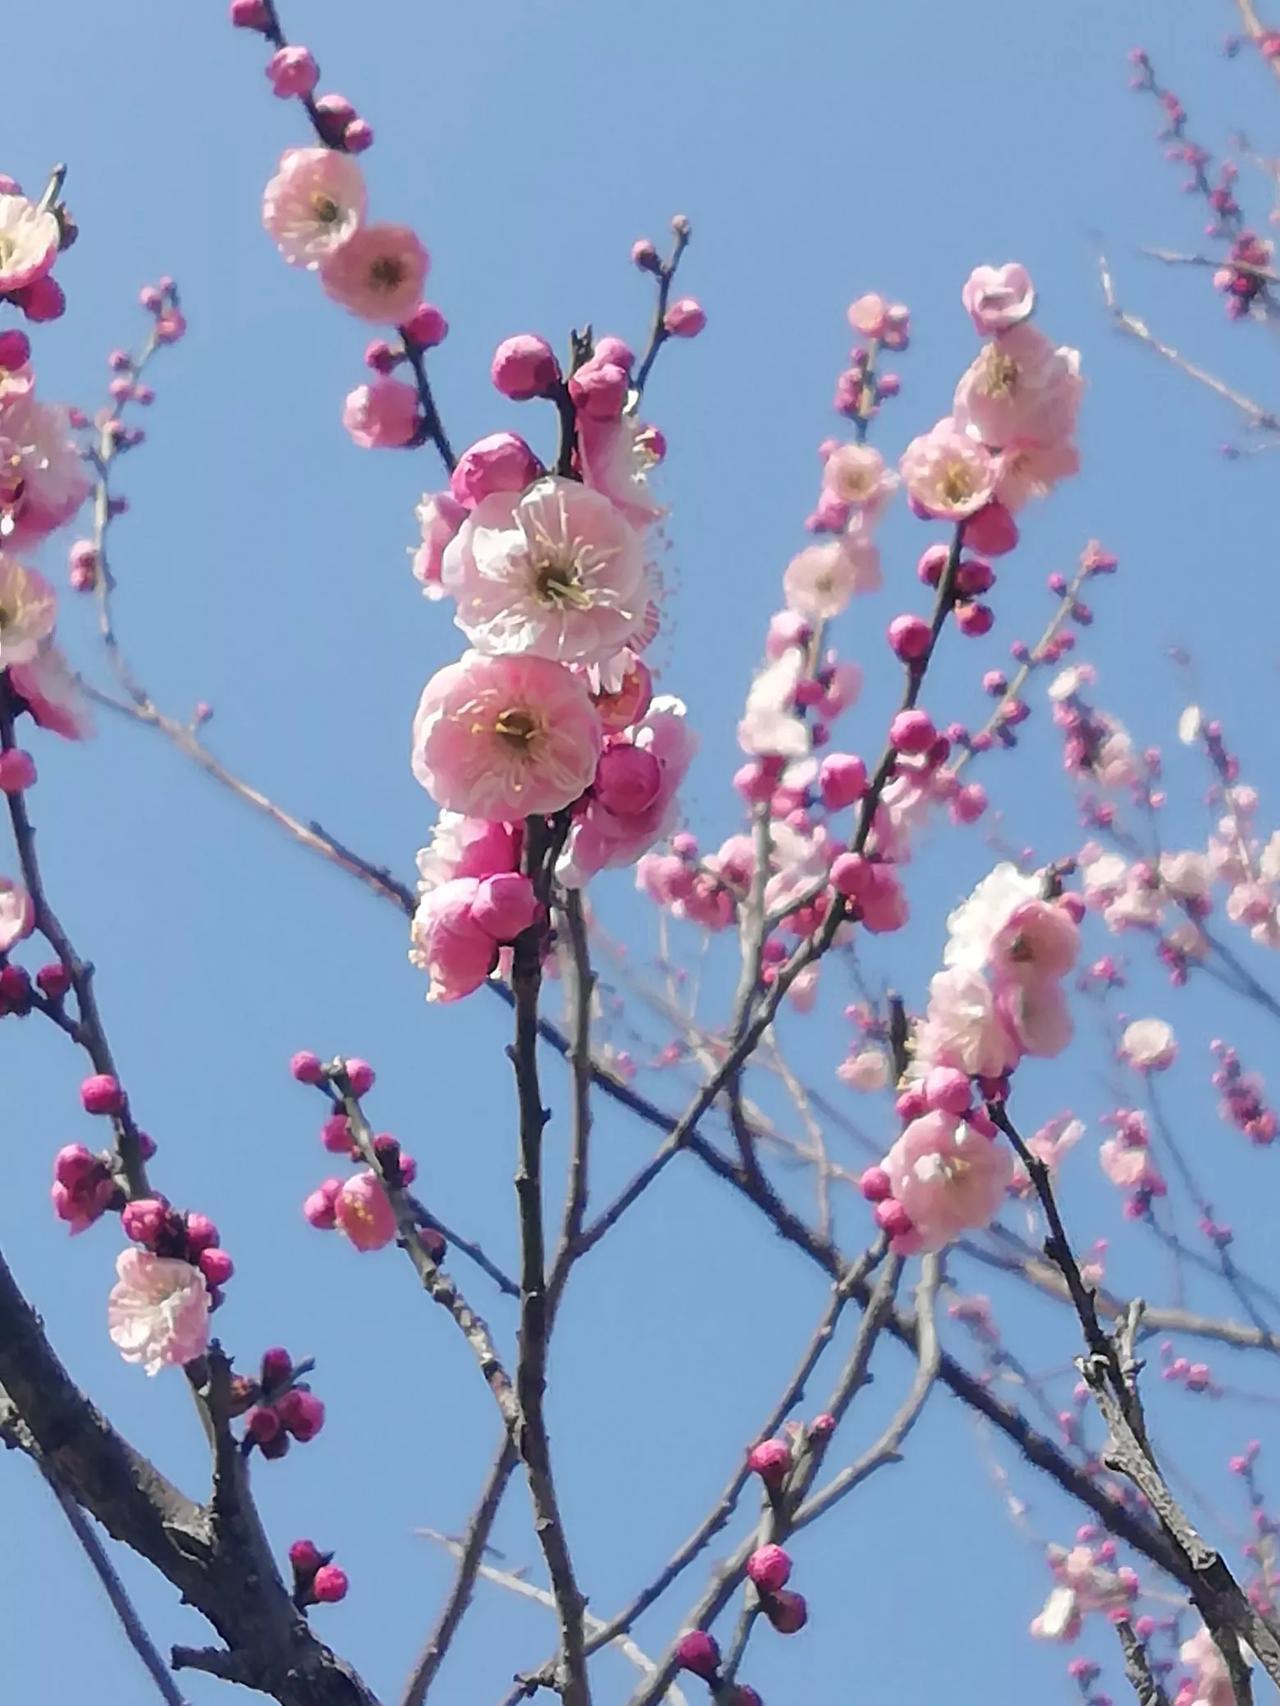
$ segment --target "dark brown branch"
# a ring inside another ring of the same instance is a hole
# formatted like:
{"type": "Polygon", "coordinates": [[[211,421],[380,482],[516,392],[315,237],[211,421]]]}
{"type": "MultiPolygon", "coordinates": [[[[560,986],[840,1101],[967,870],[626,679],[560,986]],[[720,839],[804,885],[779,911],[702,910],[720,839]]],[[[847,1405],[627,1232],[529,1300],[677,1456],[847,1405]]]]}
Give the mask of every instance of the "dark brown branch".
{"type": "Polygon", "coordinates": [[[1139,1706],[1169,1706],[1167,1694],[1151,1670],[1145,1649],[1128,1618],[1122,1616],[1113,1623],[1124,1655],[1125,1674],[1136,1694],[1139,1706]]]}

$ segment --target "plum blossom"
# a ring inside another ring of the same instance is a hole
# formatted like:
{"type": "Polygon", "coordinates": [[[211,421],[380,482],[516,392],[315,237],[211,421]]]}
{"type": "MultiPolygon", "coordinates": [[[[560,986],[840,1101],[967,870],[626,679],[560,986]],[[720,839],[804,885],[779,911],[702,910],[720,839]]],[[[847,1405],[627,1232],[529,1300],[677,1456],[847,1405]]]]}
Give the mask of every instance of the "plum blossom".
{"type": "Polygon", "coordinates": [[[14,558],[0,552],[0,668],[31,663],[55,628],[57,610],[56,594],[42,575],[26,568],[14,558]]]}
{"type": "Polygon", "coordinates": [[[913,1076],[938,1065],[952,1066],[972,1076],[996,1077],[1016,1064],[1018,1050],[1000,1021],[991,987],[981,973],[956,966],[936,974],[931,981],[928,1006],[924,1020],[916,1028],[913,1053],[913,1076]]]}
{"type": "Polygon", "coordinates": [[[1226,1662],[1208,1629],[1202,1625],[1194,1635],[1179,1647],[1179,1660],[1195,1673],[1193,1693],[1185,1706],[1234,1706],[1237,1697],[1226,1662]]]}
{"type": "Polygon", "coordinates": [[[35,925],[35,906],[26,889],[8,877],[0,876],[0,954],[8,954],[18,942],[30,935],[35,925]]]}
{"type": "Polygon", "coordinates": [[[69,412],[64,408],[39,401],[31,391],[12,391],[0,398],[0,510],[8,512],[0,526],[6,549],[37,542],[70,520],[80,508],[92,486],[71,433],[69,412]]]}
{"type": "Polygon", "coordinates": [[[51,643],[45,645],[29,663],[13,665],[9,671],[10,684],[24,701],[37,725],[72,740],[85,740],[95,732],[90,704],[59,648],[51,643]]]}
{"type": "Polygon", "coordinates": [[[879,452],[870,446],[855,443],[837,445],[825,459],[822,478],[822,496],[860,515],[864,525],[872,525],[879,519],[889,504],[899,484],[898,476],[887,469],[879,452]]]}
{"type": "Polygon", "coordinates": [[[109,1334],[127,1363],[141,1363],[150,1377],[166,1366],[184,1366],[202,1354],[208,1345],[210,1297],[205,1279],[197,1268],[182,1260],[159,1256],[137,1246],[122,1251],[116,1261],[117,1282],[108,1299],[109,1334]]]}
{"type": "Polygon", "coordinates": [[[994,945],[1021,907],[1042,897],[1043,880],[1038,873],[1021,873],[1012,863],[1005,861],[997,865],[976,887],[970,896],[947,917],[948,940],[943,959],[944,966],[981,972],[990,962],[994,945]]]}
{"type": "Polygon", "coordinates": [[[1001,266],[981,265],[974,268],[962,289],[962,302],[980,335],[987,336],[1005,331],[1028,318],[1034,309],[1035,291],[1029,273],[1021,264],[1010,262],[1001,266]]]}
{"type": "Polygon", "coordinates": [[[529,878],[511,871],[484,877],[457,876],[424,890],[412,922],[410,960],[429,975],[428,1001],[450,1003],[471,994],[485,982],[498,964],[499,946],[510,942],[536,918],[537,902],[529,878]]]}
{"type": "Polygon", "coordinates": [[[751,755],[796,758],[808,754],[811,742],[810,731],[796,710],[795,693],[804,670],[804,657],[793,647],[766,665],[754,678],[749,690],[744,715],[738,725],[737,736],[741,749],[751,755]]]}
{"type": "Polygon", "coordinates": [[[925,516],[956,521],[973,516],[993,498],[999,465],[982,445],[974,441],[952,417],[945,417],[926,433],[911,441],[900,460],[900,470],[909,498],[917,512],[925,516]]]}
{"type": "Polygon", "coordinates": [[[288,264],[314,270],[354,234],[363,222],[366,205],[366,190],[362,173],[352,154],[325,146],[287,149],[264,192],[262,213],[264,225],[288,264]]]}
{"type": "Polygon", "coordinates": [[[410,318],[418,304],[429,266],[429,255],[413,231],[404,225],[384,224],[362,225],[337,247],[322,257],[318,267],[322,286],[331,299],[361,319],[380,324],[399,325],[410,318]]]}
{"type": "Polygon", "coordinates": [[[518,868],[522,839],[522,826],[467,817],[453,811],[441,811],[433,829],[431,844],[418,853],[417,861],[423,892],[457,877],[486,877],[502,872],[512,872],[518,868]]]}
{"type": "Polygon", "coordinates": [[[1077,350],[1056,347],[1035,326],[1023,323],[1003,332],[984,347],[957,384],[952,413],[957,426],[993,450],[1020,443],[1055,447],[1070,440],[1074,432],[1083,388],[1077,350]]]}
{"type": "Polygon", "coordinates": [[[419,402],[416,387],[385,375],[353,390],[345,400],[342,417],[343,424],[357,446],[364,448],[404,447],[414,439],[419,425],[419,402]]]}
{"type": "Polygon", "coordinates": [[[61,234],[57,218],[51,208],[35,204],[20,194],[0,193],[0,295],[7,295],[24,289],[46,275],[52,268],[60,247],[61,234]]]}
{"type": "Polygon", "coordinates": [[[395,1238],[397,1229],[395,1215],[383,1184],[372,1171],[362,1170],[344,1180],[333,1201],[333,1211],[337,1227],[357,1250],[365,1252],[381,1249],[395,1238]]]}
{"type": "Polygon", "coordinates": [[[609,660],[635,636],[646,614],[649,593],[640,538],[608,499],[576,482],[549,475],[518,496],[497,493],[480,501],[442,554],[442,585],[457,598],[456,622],[480,652],[528,654],[567,663],[595,664],[609,660]]]}
{"type": "Polygon", "coordinates": [[[665,447],[660,433],[626,415],[617,420],[603,420],[580,414],[578,424],[583,480],[587,487],[607,497],[633,526],[642,529],[665,513],[649,490],[649,477],[661,459],[665,447]]]}
{"type": "Polygon", "coordinates": [[[592,794],[575,820],[557,873],[568,886],[580,886],[594,871],[633,863],[662,836],[671,832],[677,809],[676,796],[696,749],[696,740],[689,727],[684,703],[673,696],[658,696],[628,736],[607,746],[601,758],[592,794]],[[605,787],[603,774],[612,759],[633,760],[628,766],[627,786],[605,787]]]}
{"type": "Polygon", "coordinates": [[[997,1214],[1013,1176],[1012,1157],[1004,1144],[980,1134],[958,1117],[935,1110],[909,1122],[881,1164],[890,1179],[893,1198],[909,1216],[915,1233],[909,1235],[909,1253],[939,1250],[964,1231],[985,1228],[997,1214]]]}
{"type": "Polygon", "coordinates": [[[421,531],[421,542],[413,554],[412,571],[427,598],[437,600],[446,596],[443,581],[443,559],[445,550],[454,538],[469,512],[449,491],[423,495],[415,511],[421,531]]]}
{"type": "Polygon", "coordinates": [[[1128,1064],[1141,1073],[1165,1070],[1176,1058],[1177,1046],[1172,1027],[1162,1020],[1149,1018],[1132,1021],[1126,1028],[1121,1039],[1120,1051],[1128,1064]]]}
{"type": "Polygon", "coordinates": [[[600,752],[603,731],[584,682],[561,666],[538,656],[488,657],[469,651],[458,661],[439,670],[423,691],[413,727],[412,764],[415,777],[442,807],[489,820],[511,822],[532,814],[551,814],[573,803],[592,782],[600,752]]]}
{"type": "Polygon", "coordinates": [[[875,592],[882,585],[879,549],[861,529],[855,528],[846,533],[838,540],[808,547],[793,557],[783,576],[783,588],[788,608],[812,622],[827,620],[841,613],[856,594],[875,592]]]}

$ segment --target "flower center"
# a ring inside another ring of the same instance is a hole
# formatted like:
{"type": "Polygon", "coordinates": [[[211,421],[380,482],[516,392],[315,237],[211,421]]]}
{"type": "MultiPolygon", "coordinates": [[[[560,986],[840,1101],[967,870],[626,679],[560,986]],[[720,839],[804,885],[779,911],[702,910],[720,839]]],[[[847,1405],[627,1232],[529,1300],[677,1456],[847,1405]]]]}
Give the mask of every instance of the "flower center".
{"type": "Polygon", "coordinates": [[[527,752],[542,731],[540,719],[525,707],[510,707],[499,714],[495,720],[494,731],[498,738],[514,750],[522,753],[527,752]]]}
{"type": "Polygon", "coordinates": [[[990,398],[1010,398],[1018,390],[1019,368],[1015,359],[991,346],[986,363],[985,390],[990,398]]]}
{"type": "Polygon", "coordinates": [[[570,547],[557,549],[540,546],[531,554],[531,567],[533,575],[533,595],[538,603],[549,609],[585,609],[591,607],[592,599],[589,590],[583,585],[581,576],[582,564],[578,553],[570,547]]]}
{"type": "Polygon", "coordinates": [[[15,240],[9,235],[0,233],[0,269],[7,269],[13,260],[17,247],[15,240]]]}
{"type": "Polygon", "coordinates": [[[325,226],[335,225],[340,219],[342,210],[338,202],[326,193],[318,191],[312,196],[312,209],[317,222],[325,226]]]}
{"type": "Polygon", "coordinates": [[[404,281],[405,273],[402,263],[393,255],[383,255],[374,260],[370,267],[369,274],[370,282],[378,288],[389,291],[395,289],[404,281]]]}
{"type": "Polygon", "coordinates": [[[941,477],[939,484],[941,495],[948,503],[955,504],[966,502],[974,495],[975,487],[972,471],[964,462],[956,461],[947,465],[941,477]]]}

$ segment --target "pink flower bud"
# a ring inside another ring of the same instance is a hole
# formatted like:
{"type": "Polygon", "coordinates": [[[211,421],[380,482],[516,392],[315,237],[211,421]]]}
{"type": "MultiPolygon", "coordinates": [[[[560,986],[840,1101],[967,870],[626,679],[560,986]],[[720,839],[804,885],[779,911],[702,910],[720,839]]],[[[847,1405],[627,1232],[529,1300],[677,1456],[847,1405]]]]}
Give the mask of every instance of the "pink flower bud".
{"type": "Polygon", "coordinates": [[[864,1171],[859,1180],[859,1189],[866,1200],[874,1204],[888,1200],[892,1193],[892,1184],[887,1172],[881,1166],[872,1166],[864,1171]]]}
{"type": "Polygon", "coordinates": [[[577,411],[589,419],[603,421],[618,420],[621,416],[630,386],[629,372],[622,365],[604,360],[597,354],[582,365],[570,377],[567,386],[577,411]]]}
{"type": "Polygon", "coordinates": [[[333,1114],[326,1119],[321,1128],[321,1140],[325,1149],[334,1154],[351,1154],[354,1147],[354,1140],[349,1120],[344,1114],[333,1114]]]}
{"type": "Polygon", "coordinates": [[[1019,535],[1017,525],[1007,508],[997,500],[993,500],[965,522],[965,544],[987,556],[1001,556],[1013,550],[1018,542],[1019,535]]]}
{"type": "Polygon", "coordinates": [[[951,815],[959,822],[969,824],[977,821],[984,813],[988,804],[988,799],[985,789],[979,784],[968,784],[957,791],[950,801],[951,815]]]}
{"type": "Polygon", "coordinates": [[[954,608],[955,619],[962,633],[969,637],[980,637],[990,632],[994,624],[994,613],[989,605],[975,601],[973,602],[958,602],[954,608]]]}
{"type": "Polygon", "coordinates": [[[394,1240],[397,1230],[394,1212],[381,1182],[372,1172],[362,1171],[342,1183],[333,1202],[333,1211],[336,1224],[358,1251],[367,1252],[379,1250],[394,1240]]]}
{"type": "Polygon", "coordinates": [[[47,274],[12,294],[12,299],[21,308],[27,319],[35,323],[47,323],[60,318],[65,311],[66,299],[61,287],[51,274],[47,274]]]}
{"type": "Polygon", "coordinates": [[[37,775],[34,761],[28,753],[19,749],[11,749],[0,754],[0,791],[7,795],[19,794],[34,784],[37,775]]]}
{"type": "Polygon", "coordinates": [[[683,298],[670,305],[664,317],[663,326],[670,335],[683,338],[694,338],[705,328],[707,317],[701,305],[694,298],[683,298]]]}
{"type": "Polygon", "coordinates": [[[301,1084],[316,1085],[324,1082],[326,1076],[319,1056],[309,1051],[300,1051],[291,1056],[290,1069],[292,1077],[301,1084]]]}
{"type": "Polygon", "coordinates": [[[424,349],[438,347],[448,335],[448,322],[440,309],[431,303],[421,303],[400,329],[409,343],[424,349]]]}
{"type": "Polygon", "coordinates": [[[345,1598],[348,1591],[349,1583],[346,1573],[334,1564],[323,1564],[315,1573],[312,1584],[312,1591],[317,1602],[324,1603],[336,1603],[345,1598]]]}
{"type": "Polygon", "coordinates": [[[378,377],[372,383],[356,387],[345,397],[342,414],[342,423],[355,444],[361,448],[401,448],[411,444],[417,434],[419,423],[419,399],[416,386],[390,377],[378,377]]]}
{"type": "Polygon", "coordinates": [[[766,1485],[775,1488],[781,1486],[791,1466],[791,1450],[784,1441],[777,1439],[768,1439],[756,1445],[748,1455],[748,1468],[757,1474],[766,1485]]]}
{"type": "Polygon", "coordinates": [[[676,1644],[675,1653],[681,1668],[710,1681],[717,1673],[720,1661],[720,1652],[717,1641],[710,1633],[700,1630],[691,1630],[683,1634],[676,1644]]]}
{"type": "Polygon", "coordinates": [[[896,655],[904,662],[918,661],[926,655],[931,646],[931,631],[929,623],[916,614],[903,614],[894,618],[889,624],[888,633],[889,642],[896,655]]]}
{"type": "Polygon", "coordinates": [[[54,1179],[70,1190],[75,1190],[103,1168],[103,1161],[83,1144],[66,1145],[56,1153],[54,1165],[54,1179]]]}
{"type": "Polygon", "coordinates": [[[269,1406],[256,1406],[247,1413],[245,1420],[245,1435],[259,1445],[267,1444],[276,1438],[282,1427],[281,1418],[275,1409],[269,1406]]]}
{"type": "Polygon", "coordinates": [[[836,1418],[831,1413],[822,1413],[811,1422],[809,1430],[811,1434],[823,1438],[829,1437],[836,1429],[836,1418]]]}
{"type": "Polygon", "coordinates": [[[16,373],[28,363],[31,353],[31,344],[27,335],[14,327],[0,333],[0,372],[16,373]]]}
{"type": "Polygon", "coordinates": [[[650,239],[639,239],[633,245],[630,252],[632,263],[641,270],[655,272],[660,269],[661,263],[657,248],[650,239]]]}
{"type": "Polygon", "coordinates": [[[47,998],[53,1001],[60,1000],[71,987],[71,976],[66,967],[59,962],[53,962],[39,969],[36,975],[36,983],[47,998]]]}
{"type": "Polygon", "coordinates": [[[332,1230],[336,1227],[335,1201],[342,1184],[339,1180],[333,1179],[326,1182],[306,1197],[303,1204],[303,1215],[315,1229],[332,1230]]]}
{"type": "Polygon", "coordinates": [[[877,1226],[890,1238],[906,1237],[914,1228],[913,1222],[902,1204],[893,1199],[887,1199],[876,1205],[874,1216],[877,1226]]]}
{"type": "Polygon", "coordinates": [[[784,1589],[764,1602],[763,1608],[773,1627],[780,1633],[789,1634],[797,1632],[804,1627],[807,1621],[807,1605],[803,1596],[793,1591],[784,1589]]]}
{"type": "Polygon", "coordinates": [[[153,1248],[169,1223],[170,1214],[168,1202],[161,1198],[140,1198],[126,1204],[121,1215],[121,1226],[126,1237],[148,1248],[153,1248]]]}
{"type": "Polygon", "coordinates": [[[730,1690],[727,1701],[726,1706],[763,1706],[762,1699],[756,1690],[748,1685],[737,1684],[730,1690]]]}
{"type": "Polygon", "coordinates": [[[925,584],[935,587],[939,585],[950,556],[950,549],[947,545],[939,543],[927,547],[917,562],[917,576],[925,584]]]}
{"type": "Polygon", "coordinates": [[[525,441],[513,433],[499,432],[478,441],[462,454],[450,478],[450,487],[454,498],[469,509],[494,492],[523,492],[541,473],[541,464],[525,441]]]}
{"type": "Polygon", "coordinates": [[[276,1407],[283,1424],[299,1443],[310,1441],[322,1430],[325,1417],[325,1407],[322,1401],[308,1391],[296,1388],[284,1393],[276,1407]]]}
{"type": "Polygon", "coordinates": [[[290,1546],[288,1556],[295,1575],[308,1579],[321,1567],[324,1561],[324,1556],[312,1541],[304,1539],[293,1542],[290,1546]]]}
{"type": "Polygon", "coordinates": [[[560,380],[560,367],[551,346],[544,338],[531,334],[521,334],[509,338],[499,345],[491,365],[491,380],[500,393],[513,400],[524,400],[547,395],[560,380]]]}
{"type": "Polygon", "coordinates": [[[867,791],[867,775],[865,763],[857,756],[841,753],[829,753],[822,760],[819,771],[819,789],[823,803],[829,811],[841,810],[862,797],[867,791]]]}
{"type": "Polygon", "coordinates": [[[596,341],[593,352],[594,359],[620,367],[629,374],[635,363],[635,355],[629,345],[619,337],[606,334],[596,341]]]}
{"type": "Polygon", "coordinates": [[[317,63],[308,49],[297,45],[288,45],[277,49],[267,63],[266,74],[277,97],[292,98],[310,94],[315,89],[319,73],[317,63]]]}
{"type": "Polygon", "coordinates": [[[230,11],[230,20],[233,26],[261,31],[267,29],[269,22],[269,15],[264,0],[231,0],[230,11]]]}
{"type": "Polygon", "coordinates": [[[483,879],[471,907],[471,920],[500,943],[509,943],[532,924],[538,913],[538,901],[531,881],[521,873],[503,872],[483,879]]]}
{"type": "Polygon", "coordinates": [[[352,1058],[345,1062],[346,1075],[353,1095],[359,1097],[366,1095],[372,1088],[375,1082],[375,1071],[368,1062],[359,1058],[352,1058]]]}
{"type": "Polygon", "coordinates": [[[923,1091],[928,1108],[959,1116],[964,1115],[969,1109],[972,1099],[971,1087],[967,1075],[955,1068],[939,1066],[930,1070],[924,1080],[923,1091]]]}
{"type": "Polygon", "coordinates": [[[936,738],[936,729],[929,715],[919,708],[900,712],[895,716],[889,730],[890,743],[899,751],[911,755],[917,755],[928,751],[936,738]]]}
{"type": "Polygon", "coordinates": [[[86,1078],[81,1084],[81,1101],[86,1112],[97,1115],[117,1115],[123,1110],[125,1103],[124,1093],[114,1076],[107,1074],[95,1074],[86,1078]]]}
{"type": "Polygon", "coordinates": [[[980,557],[965,557],[958,564],[955,582],[957,592],[968,597],[976,596],[986,592],[995,584],[996,576],[989,563],[980,557]]]}
{"type": "Polygon", "coordinates": [[[218,1227],[209,1217],[197,1212],[191,1212],[185,1216],[185,1229],[188,1252],[192,1255],[198,1255],[205,1250],[213,1248],[221,1241],[218,1227]]]}
{"type": "Polygon", "coordinates": [[[234,1274],[234,1263],[226,1251],[220,1248],[210,1248],[201,1252],[196,1264],[210,1286],[217,1287],[225,1285],[234,1274]]]}
{"type": "Polygon", "coordinates": [[[403,352],[395,348],[384,339],[374,339],[367,345],[363,357],[365,365],[375,372],[384,375],[390,374],[403,358],[403,352]]]}
{"type": "Polygon", "coordinates": [[[647,810],[657,798],[662,786],[662,767],[652,752],[626,743],[620,743],[607,748],[601,755],[594,779],[595,796],[608,811],[622,818],[638,816],[647,810]]]}
{"type": "Polygon", "coordinates": [[[780,1545],[770,1543],[757,1548],[748,1560],[747,1573],[750,1579],[762,1594],[775,1594],[785,1586],[791,1575],[792,1563],[790,1556],[780,1545]]]}
{"type": "Polygon", "coordinates": [[[371,147],[375,138],[372,126],[364,118],[357,117],[345,127],[342,138],[346,151],[353,154],[359,154],[371,147]]]}

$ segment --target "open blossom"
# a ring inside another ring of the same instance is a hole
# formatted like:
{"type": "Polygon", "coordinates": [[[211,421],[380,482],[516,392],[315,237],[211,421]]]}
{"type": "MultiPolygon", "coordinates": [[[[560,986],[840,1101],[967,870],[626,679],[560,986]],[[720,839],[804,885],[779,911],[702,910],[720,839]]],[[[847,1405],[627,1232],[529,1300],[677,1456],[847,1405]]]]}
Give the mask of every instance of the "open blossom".
{"type": "Polygon", "coordinates": [[[795,692],[804,669],[804,656],[794,647],[766,665],[754,678],[749,690],[744,714],[738,725],[738,742],[743,751],[755,756],[800,757],[809,752],[811,739],[810,730],[796,711],[795,692]]]}
{"type": "Polygon", "coordinates": [[[355,388],[345,399],[342,417],[343,424],[355,443],[362,448],[404,447],[414,439],[419,423],[417,390],[414,386],[390,377],[380,377],[367,384],[355,388]]]}
{"type": "Polygon", "coordinates": [[[39,401],[30,390],[9,392],[0,398],[0,511],[7,510],[11,524],[3,542],[8,549],[41,540],[76,515],[92,487],[72,435],[67,409],[39,401]]]}
{"type": "Polygon", "coordinates": [[[566,663],[599,663],[608,660],[635,637],[645,618],[648,602],[647,574],[639,536],[608,499],[576,482],[549,475],[518,495],[499,493],[482,498],[443,553],[442,583],[457,599],[456,621],[478,651],[530,654],[566,663]]]}
{"type": "Polygon", "coordinates": [[[446,596],[443,581],[443,560],[445,549],[451,543],[469,512],[449,491],[423,495],[415,511],[421,530],[421,542],[413,556],[412,569],[415,578],[422,584],[424,596],[436,600],[446,596]]]}
{"type": "Polygon", "coordinates": [[[31,897],[23,887],[9,878],[0,876],[0,953],[9,953],[18,942],[31,934],[35,923],[35,910],[31,897]]]}
{"type": "Polygon", "coordinates": [[[337,1226],[357,1250],[367,1252],[383,1248],[395,1238],[397,1229],[394,1211],[381,1182],[370,1170],[358,1172],[344,1180],[333,1202],[333,1211],[337,1226]]]}
{"type": "Polygon", "coordinates": [[[1075,429],[1083,387],[1077,350],[1056,347],[1033,325],[1021,323],[987,343],[957,384],[953,407],[955,424],[994,450],[1021,440],[1044,445],[1058,445],[1070,439],[1075,429]]]}
{"type": "Polygon", "coordinates": [[[1156,1019],[1142,1019],[1131,1022],[1126,1028],[1121,1039],[1121,1053],[1131,1066],[1142,1073],[1163,1070],[1171,1065],[1176,1056],[1176,1041],[1173,1030],[1166,1022],[1156,1019]]]}
{"type": "Polygon", "coordinates": [[[860,514],[867,525],[877,521],[891,500],[899,482],[897,475],[887,469],[879,452],[870,446],[851,443],[836,446],[823,463],[822,494],[860,514]]]}
{"type": "Polygon", "coordinates": [[[1045,445],[1032,440],[1013,439],[1002,448],[997,465],[996,498],[1009,510],[1016,510],[1029,500],[1043,498],[1062,480],[1077,475],[1082,461],[1076,444],[1065,440],[1045,445]]]}
{"type": "Polygon", "coordinates": [[[59,648],[50,642],[30,662],[11,666],[9,673],[10,684],[23,699],[37,725],[72,740],[84,740],[94,733],[94,724],[89,703],[59,648]]]}
{"type": "Polygon", "coordinates": [[[603,420],[582,413],[577,420],[583,479],[586,486],[608,498],[634,527],[643,528],[663,514],[663,508],[651,493],[648,478],[661,459],[663,445],[661,434],[628,416],[603,420]]]}
{"type": "Polygon", "coordinates": [[[952,1066],[970,1075],[997,1076],[1016,1064],[1019,1051],[1000,1020],[991,988],[980,972],[957,966],[936,974],[930,984],[930,996],[925,1019],[917,1028],[914,1041],[913,1071],[922,1074],[934,1066],[952,1066]]]}
{"type": "Polygon", "coordinates": [[[366,205],[366,190],[361,170],[352,154],[325,146],[287,149],[263,194],[263,223],[288,264],[314,269],[353,235],[363,222],[366,205]]]}
{"type": "Polygon", "coordinates": [[[856,527],[838,540],[808,547],[793,557],[782,578],[787,607],[813,622],[825,620],[840,614],[855,595],[876,591],[882,585],[879,550],[869,536],[856,527]]]}
{"type": "Polygon", "coordinates": [[[26,568],[14,558],[0,552],[0,668],[31,663],[54,629],[57,611],[57,596],[47,581],[37,572],[26,568]]]}
{"type": "Polygon", "coordinates": [[[441,806],[476,817],[511,823],[531,814],[552,814],[577,800],[594,778],[602,740],[601,723],[583,681],[560,665],[536,656],[488,657],[469,651],[457,662],[439,670],[424,689],[413,727],[412,764],[414,775],[441,806]]]}
{"type": "Polygon", "coordinates": [[[1028,271],[1020,263],[1006,263],[1002,266],[980,265],[974,268],[962,289],[962,302],[980,335],[987,336],[1004,331],[1028,318],[1034,309],[1035,291],[1028,271]]]}
{"type": "Polygon", "coordinates": [[[1178,1656],[1182,1663],[1195,1672],[1194,1692],[1189,1701],[1189,1706],[1234,1706],[1237,1696],[1224,1658],[1208,1629],[1202,1625],[1195,1635],[1180,1645],[1178,1656]]]}
{"type": "Polygon", "coordinates": [[[961,520],[973,515],[987,504],[993,496],[999,466],[990,454],[970,437],[952,417],[945,417],[926,433],[911,441],[900,460],[900,471],[910,500],[918,513],[940,519],[961,520]]]}
{"type": "Polygon", "coordinates": [[[411,228],[392,224],[372,224],[359,227],[345,242],[321,258],[319,269],[322,287],[334,301],[362,319],[376,323],[398,325],[409,319],[419,302],[430,262],[427,252],[411,228]]]}
{"type": "Polygon", "coordinates": [[[893,1197],[908,1213],[918,1238],[911,1241],[914,1251],[938,1251],[964,1231],[985,1228],[997,1214],[1013,1176],[1012,1157],[1004,1144],[981,1135],[956,1116],[932,1111],[909,1123],[881,1163],[891,1182],[893,1197]]]}
{"type": "Polygon", "coordinates": [[[205,1279],[198,1269],[185,1261],[156,1255],[135,1246],[121,1252],[116,1261],[117,1282],[108,1299],[109,1335],[127,1362],[142,1364],[148,1375],[155,1375],[164,1366],[184,1366],[203,1353],[208,1344],[210,1299],[205,1279]]]}
{"type": "Polygon", "coordinates": [[[968,898],[947,917],[948,941],[944,954],[944,965],[980,972],[990,962],[995,942],[1021,907],[1041,897],[1043,884],[1039,874],[1023,874],[1012,863],[1005,861],[997,865],[976,887],[968,898]]]}
{"type": "Polygon", "coordinates": [[[504,872],[513,872],[518,868],[522,841],[521,825],[470,818],[451,811],[441,811],[433,829],[431,845],[418,853],[417,861],[423,892],[459,876],[481,878],[504,872]]]}
{"type": "Polygon", "coordinates": [[[0,194],[0,295],[19,291],[47,274],[52,267],[59,251],[61,236],[58,221],[51,208],[41,207],[19,194],[0,194]]]}

